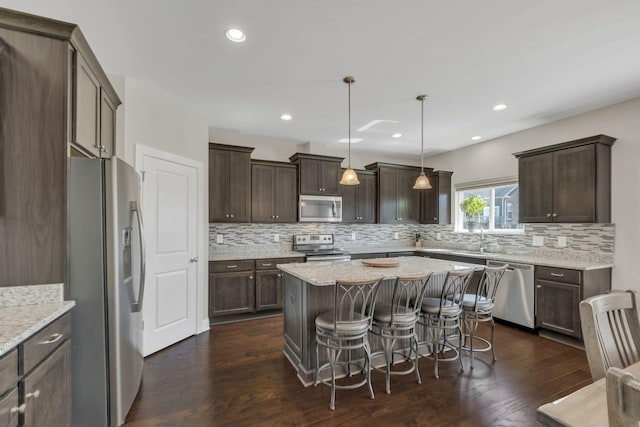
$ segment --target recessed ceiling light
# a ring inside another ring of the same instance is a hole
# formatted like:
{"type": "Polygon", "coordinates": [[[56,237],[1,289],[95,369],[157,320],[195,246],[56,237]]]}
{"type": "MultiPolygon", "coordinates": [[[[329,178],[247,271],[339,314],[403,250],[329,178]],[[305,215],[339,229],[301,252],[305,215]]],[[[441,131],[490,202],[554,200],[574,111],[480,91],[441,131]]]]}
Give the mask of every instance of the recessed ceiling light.
{"type": "Polygon", "coordinates": [[[498,104],[491,108],[495,111],[499,111],[504,110],[508,107],[507,106],[506,104],[498,104]]]}
{"type": "Polygon", "coordinates": [[[482,137],[480,136],[474,136],[470,139],[473,140],[474,140],[474,141],[482,139],[482,137]]]}
{"type": "Polygon", "coordinates": [[[281,119],[285,121],[288,121],[292,119],[292,116],[290,114],[286,114],[286,113],[280,116],[281,119]]]}
{"type": "MultiPolygon", "coordinates": [[[[351,143],[357,143],[362,141],[364,139],[360,138],[351,138],[351,143]]],[[[342,138],[337,141],[337,142],[344,143],[348,143],[349,141],[349,139],[347,138],[342,138]]]]}
{"type": "Polygon", "coordinates": [[[245,34],[240,29],[232,28],[228,30],[225,32],[227,38],[231,41],[236,42],[243,42],[247,39],[246,38],[245,34]]]}
{"type": "Polygon", "coordinates": [[[402,137],[402,134],[400,133],[396,133],[391,136],[394,138],[398,138],[402,137]]]}

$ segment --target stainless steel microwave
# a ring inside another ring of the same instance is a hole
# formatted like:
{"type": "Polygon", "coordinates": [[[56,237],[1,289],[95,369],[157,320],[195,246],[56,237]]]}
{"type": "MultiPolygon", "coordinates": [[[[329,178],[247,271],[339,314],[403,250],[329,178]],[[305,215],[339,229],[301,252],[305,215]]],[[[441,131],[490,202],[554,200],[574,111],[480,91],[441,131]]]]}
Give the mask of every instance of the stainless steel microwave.
{"type": "Polygon", "coordinates": [[[301,195],[299,197],[299,222],[342,222],[342,197],[338,196],[323,196],[301,195]]]}

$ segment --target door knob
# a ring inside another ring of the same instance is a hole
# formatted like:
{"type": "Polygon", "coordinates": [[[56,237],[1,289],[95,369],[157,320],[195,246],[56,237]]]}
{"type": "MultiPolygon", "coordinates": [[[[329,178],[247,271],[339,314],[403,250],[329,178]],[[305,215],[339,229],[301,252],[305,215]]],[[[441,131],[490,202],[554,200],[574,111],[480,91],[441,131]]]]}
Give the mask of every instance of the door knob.
{"type": "Polygon", "coordinates": [[[197,263],[199,260],[199,258],[197,257],[192,257],[190,260],[191,263],[197,263]]]}

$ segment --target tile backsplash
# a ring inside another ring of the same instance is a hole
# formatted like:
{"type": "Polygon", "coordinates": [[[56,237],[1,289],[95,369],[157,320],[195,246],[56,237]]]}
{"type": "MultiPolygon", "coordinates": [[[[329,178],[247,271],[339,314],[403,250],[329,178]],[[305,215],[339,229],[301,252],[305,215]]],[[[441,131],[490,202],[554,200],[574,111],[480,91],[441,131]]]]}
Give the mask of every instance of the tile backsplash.
{"type": "MultiPolygon", "coordinates": [[[[414,245],[416,233],[420,233],[423,246],[475,250],[479,250],[481,239],[480,233],[454,232],[454,225],[414,225],[364,224],[301,223],[287,224],[245,224],[211,223],[209,227],[209,253],[222,253],[248,251],[284,251],[292,249],[292,238],[293,234],[316,233],[334,233],[336,246],[346,249],[365,246],[404,247],[414,245]],[[222,236],[223,243],[215,243],[218,235],[222,236]],[[440,240],[435,239],[440,232],[440,240]],[[351,240],[354,232],[356,239],[351,240]],[[273,238],[278,235],[278,242],[273,238]],[[395,232],[398,238],[394,239],[395,232]]],[[[491,252],[536,254],[567,259],[575,258],[609,262],[613,260],[615,228],[614,224],[526,224],[524,233],[514,234],[485,234],[485,247],[491,252]],[[543,246],[539,247],[532,244],[534,235],[543,237],[543,246]],[[564,237],[566,241],[566,248],[558,248],[558,237],[564,237]]]]}

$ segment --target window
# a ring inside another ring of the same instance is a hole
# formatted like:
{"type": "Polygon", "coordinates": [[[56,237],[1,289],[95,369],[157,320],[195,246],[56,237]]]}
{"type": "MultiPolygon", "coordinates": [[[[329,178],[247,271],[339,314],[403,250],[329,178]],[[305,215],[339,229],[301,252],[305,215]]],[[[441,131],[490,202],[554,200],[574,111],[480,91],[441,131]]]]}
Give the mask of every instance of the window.
{"type": "Polygon", "coordinates": [[[510,180],[494,183],[458,185],[455,195],[455,231],[475,231],[481,228],[488,231],[503,232],[520,232],[524,230],[524,226],[518,223],[519,191],[518,183],[510,180]],[[469,224],[469,220],[461,210],[460,205],[464,199],[477,195],[485,201],[485,207],[476,220],[469,224]]]}

